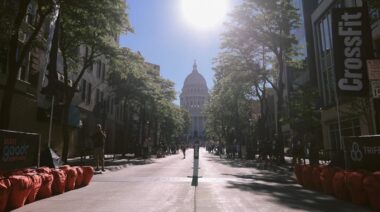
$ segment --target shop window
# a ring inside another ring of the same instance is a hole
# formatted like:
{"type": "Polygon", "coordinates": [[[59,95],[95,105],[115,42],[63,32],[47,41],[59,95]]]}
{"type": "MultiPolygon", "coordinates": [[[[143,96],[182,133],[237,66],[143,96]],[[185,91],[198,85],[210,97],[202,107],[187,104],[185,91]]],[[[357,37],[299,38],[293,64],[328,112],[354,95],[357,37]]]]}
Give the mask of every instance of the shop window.
{"type": "MultiPolygon", "coordinates": [[[[341,121],[340,125],[341,127],[341,133],[343,137],[346,136],[359,136],[361,135],[360,122],[358,118],[354,118],[356,119],[352,119],[341,121]]],[[[337,122],[329,125],[329,132],[330,142],[333,150],[340,149],[339,130],[337,122]]]]}

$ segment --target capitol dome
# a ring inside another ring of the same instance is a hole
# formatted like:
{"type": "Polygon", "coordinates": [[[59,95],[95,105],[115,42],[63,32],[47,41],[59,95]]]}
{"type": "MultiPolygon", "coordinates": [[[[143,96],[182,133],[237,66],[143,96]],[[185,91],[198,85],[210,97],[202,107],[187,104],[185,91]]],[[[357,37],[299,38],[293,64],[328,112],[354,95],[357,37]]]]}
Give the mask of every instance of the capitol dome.
{"type": "Polygon", "coordinates": [[[188,85],[203,85],[207,87],[207,85],[206,81],[202,75],[198,72],[197,68],[197,64],[195,63],[194,62],[192,73],[187,76],[184,82],[184,87],[188,85]]]}
{"type": "Polygon", "coordinates": [[[206,81],[204,77],[198,72],[196,62],[194,62],[193,69],[191,73],[185,79],[184,83],[180,97],[180,103],[181,107],[185,109],[189,112],[190,116],[191,125],[188,131],[188,135],[192,138],[197,136],[203,138],[205,135],[205,126],[206,118],[204,114],[204,108],[209,98],[209,95],[206,81]]]}

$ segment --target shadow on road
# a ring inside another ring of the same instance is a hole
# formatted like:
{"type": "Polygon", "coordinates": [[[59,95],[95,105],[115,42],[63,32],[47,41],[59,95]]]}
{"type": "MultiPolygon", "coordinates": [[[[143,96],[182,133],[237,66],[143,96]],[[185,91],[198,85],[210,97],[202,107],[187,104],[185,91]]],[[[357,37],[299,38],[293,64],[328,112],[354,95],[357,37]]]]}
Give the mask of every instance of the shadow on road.
{"type": "Polygon", "coordinates": [[[335,210],[342,211],[370,211],[369,208],[355,205],[349,202],[338,200],[334,197],[319,192],[306,189],[297,184],[292,171],[290,171],[290,164],[279,165],[275,164],[269,165],[261,161],[253,160],[229,159],[217,157],[209,154],[206,158],[211,161],[235,168],[252,168],[252,174],[232,174],[230,173],[222,175],[232,177],[233,180],[227,181],[227,185],[226,188],[233,189],[238,189],[247,192],[268,196],[269,200],[274,202],[296,210],[315,211],[331,211],[335,210]]]}
{"type": "Polygon", "coordinates": [[[366,208],[362,207],[346,202],[338,200],[331,196],[326,195],[313,191],[304,189],[296,184],[290,184],[276,183],[276,184],[264,182],[255,182],[245,183],[233,181],[229,181],[227,188],[234,189],[239,189],[248,192],[253,192],[259,195],[265,195],[277,204],[286,205],[286,207],[308,211],[331,211],[335,210],[342,211],[370,211],[366,208]]]}
{"type": "Polygon", "coordinates": [[[292,175],[291,168],[291,164],[288,163],[278,164],[274,162],[270,163],[257,160],[233,159],[221,158],[211,155],[207,155],[209,156],[205,156],[209,159],[207,160],[223,164],[231,167],[238,168],[256,168],[254,169],[270,172],[274,172],[277,174],[283,174],[291,176],[292,175]]]}

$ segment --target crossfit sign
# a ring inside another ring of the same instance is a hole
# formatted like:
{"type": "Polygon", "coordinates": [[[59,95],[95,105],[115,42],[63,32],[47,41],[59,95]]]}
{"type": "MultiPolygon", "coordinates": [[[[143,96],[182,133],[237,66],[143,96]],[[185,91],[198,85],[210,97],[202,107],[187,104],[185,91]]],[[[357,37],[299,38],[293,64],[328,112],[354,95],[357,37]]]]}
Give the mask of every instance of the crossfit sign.
{"type": "Polygon", "coordinates": [[[344,137],[344,141],[346,156],[346,168],[353,169],[361,169],[376,170],[380,170],[380,136],[361,136],[357,137],[344,137]]]}
{"type": "Polygon", "coordinates": [[[0,171],[5,171],[14,169],[31,167],[39,165],[39,158],[40,138],[39,134],[10,131],[0,130],[0,171]]]}
{"type": "Polygon", "coordinates": [[[337,91],[339,95],[346,96],[368,96],[368,81],[367,64],[366,62],[369,57],[369,52],[371,49],[371,42],[370,33],[368,25],[368,14],[361,8],[334,8],[332,12],[332,24],[333,40],[334,54],[335,74],[337,91]]]}

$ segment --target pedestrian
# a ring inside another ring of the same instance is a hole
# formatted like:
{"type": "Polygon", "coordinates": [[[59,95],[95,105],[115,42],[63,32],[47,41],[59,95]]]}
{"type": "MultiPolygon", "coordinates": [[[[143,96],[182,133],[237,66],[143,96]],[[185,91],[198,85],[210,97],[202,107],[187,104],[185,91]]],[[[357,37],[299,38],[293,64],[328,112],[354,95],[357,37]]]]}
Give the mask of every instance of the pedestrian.
{"type": "Polygon", "coordinates": [[[302,142],[298,133],[295,133],[295,134],[292,139],[292,148],[293,158],[292,163],[294,164],[298,163],[299,165],[301,162],[302,152],[303,148],[302,146],[302,142]]]}
{"type": "Polygon", "coordinates": [[[104,166],[104,148],[105,144],[106,134],[103,130],[101,125],[99,124],[97,124],[96,128],[96,132],[92,135],[94,151],[93,150],[94,155],[96,170],[97,171],[99,170],[99,166],[103,167],[102,168],[102,171],[105,171],[104,166]]]}
{"type": "Polygon", "coordinates": [[[183,154],[183,158],[187,157],[186,156],[186,146],[183,144],[181,147],[181,149],[183,154]]]}

